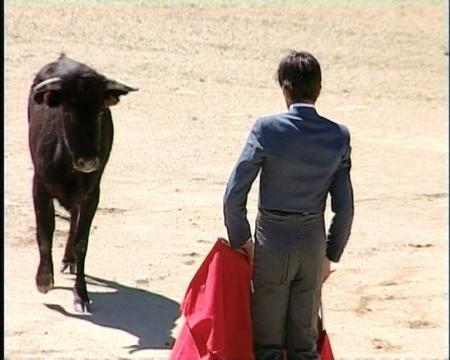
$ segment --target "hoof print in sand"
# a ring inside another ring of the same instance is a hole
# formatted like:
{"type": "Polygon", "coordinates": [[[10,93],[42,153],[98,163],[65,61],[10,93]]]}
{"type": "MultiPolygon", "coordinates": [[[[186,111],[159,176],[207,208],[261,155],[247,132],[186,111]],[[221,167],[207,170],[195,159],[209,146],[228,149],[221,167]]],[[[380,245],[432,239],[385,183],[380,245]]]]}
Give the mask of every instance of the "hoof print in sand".
{"type": "Polygon", "coordinates": [[[377,338],[374,338],[370,340],[372,344],[375,349],[380,350],[390,351],[399,350],[401,349],[401,346],[390,343],[389,341],[377,338]]]}
{"type": "Polygon", "coordinates": [[[136,279],[136,284],[139,286],[148,286],[150,282],[148,278],[143,278],[141,279],[136,279]]]}
{"type": "Polygon", "coordinates": [[[433,328],[437,327],[437,325],[433,323],[426,320],[414,320],[408,322],[408,327],[411,329],[416,329],[433,328]]]}
{"type": "Polygon", "coordinates": [[[433,244],[429,243],[423,244],[417,243],[419,244],[409,243],[408,246],[409,247],[421,249],[419,248],[428,248],[433,247],[433,244]]]}
{"type": "Polygon", "coordinates": [[[368,296],[361,296],[359,302],[358,306],[356,310],[356,313],[360,315],[364,315],[364,314],[372,312],[372,310],[369,306],[369,304],[373,298],[374,297],[368,296]]]}

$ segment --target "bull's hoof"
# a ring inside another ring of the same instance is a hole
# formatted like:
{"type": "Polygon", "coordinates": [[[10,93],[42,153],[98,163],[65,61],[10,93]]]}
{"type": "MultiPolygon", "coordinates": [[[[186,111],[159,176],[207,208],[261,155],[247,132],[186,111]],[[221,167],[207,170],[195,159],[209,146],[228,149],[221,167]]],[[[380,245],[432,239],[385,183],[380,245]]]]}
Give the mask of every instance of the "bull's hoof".
{"type": "Polygon", "coordinates": [[[39,274],[39,272],[36,276],[36,284],[38,291],[45,294],[46,293],[53,288],[54,284],[53,278],[52,274],[46,273],[48,274],[39,274]]]}
{"type": "Polygon", "coordinates": [[[61,264],[60,271],[62,273],[64,273],[67,268],[69,268],[69,273],[72,274],[76,274],[76,266],[75,262],[71,262],[65,261],[63,260],[61,264]]]}
{"type": "Polygon", "coordinates": [[[81,284],[75,284],[73,291],[74,295],[74,308],[76,312],[81,313],[90,313],[90,306],[91,302],[88,295],[85,284],[81,284]]]}
{"type": "Polygon", "coordinates": [[[90,304],[91,304],[90,300],[84,301],[76,299],[74,301],[74,311],[78,313],[82,313],[87,314],[91,313],[91,309],[90,304]]]}

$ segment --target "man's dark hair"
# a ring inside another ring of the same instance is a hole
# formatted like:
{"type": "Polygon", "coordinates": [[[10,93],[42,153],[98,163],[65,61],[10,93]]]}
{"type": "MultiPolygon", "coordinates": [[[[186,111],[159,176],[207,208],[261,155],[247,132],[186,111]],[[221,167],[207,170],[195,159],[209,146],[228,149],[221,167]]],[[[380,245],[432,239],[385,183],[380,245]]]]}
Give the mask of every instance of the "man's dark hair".
{"type": "Polygon", "coordinates": [[[316,58],[308,52],[292,50],[280,61],[277,72],[277,76],[280,87],[287,90],[293,101],[297,101],[306,100],[315,101],[319,93],[321,85],[321,70],[320,65],[316,58]]]}

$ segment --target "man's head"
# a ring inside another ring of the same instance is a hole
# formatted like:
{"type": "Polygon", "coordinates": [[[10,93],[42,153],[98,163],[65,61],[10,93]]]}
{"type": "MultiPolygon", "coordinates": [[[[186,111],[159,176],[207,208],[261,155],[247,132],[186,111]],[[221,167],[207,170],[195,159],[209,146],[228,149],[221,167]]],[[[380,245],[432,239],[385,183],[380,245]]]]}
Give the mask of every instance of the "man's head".
{"type": "Polygon", "coordinates": [[[280,61],[277,72],[277,76],[279,84],[282,89],[288,108],[292,103],[301,102],[314,103],[320,94],[321,86],[321,70],[320,65],[316,58],[308,52],[292,50],[280,61]]]}

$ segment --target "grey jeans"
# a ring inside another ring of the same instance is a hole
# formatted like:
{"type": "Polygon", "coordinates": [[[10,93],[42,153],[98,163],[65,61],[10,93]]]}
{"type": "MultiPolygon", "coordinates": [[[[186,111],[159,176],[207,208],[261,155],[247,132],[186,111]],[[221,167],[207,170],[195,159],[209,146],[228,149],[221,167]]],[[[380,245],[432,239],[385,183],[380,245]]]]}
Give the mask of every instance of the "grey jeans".
{"type": "Polygon", "coordinates": [[[316,348],[317,334],[317,323],[322,282],[322,272],[323,264],[326,254],[326,241],[323,214],[285,214],[261,210],[257,217],[255,237],[255,254],[253,272],[254,293],[252,299],[252,316],[254,339],[254,347],[256,360],[283,360],[285,352],[289,360],[320,359],[316,348]]]}

